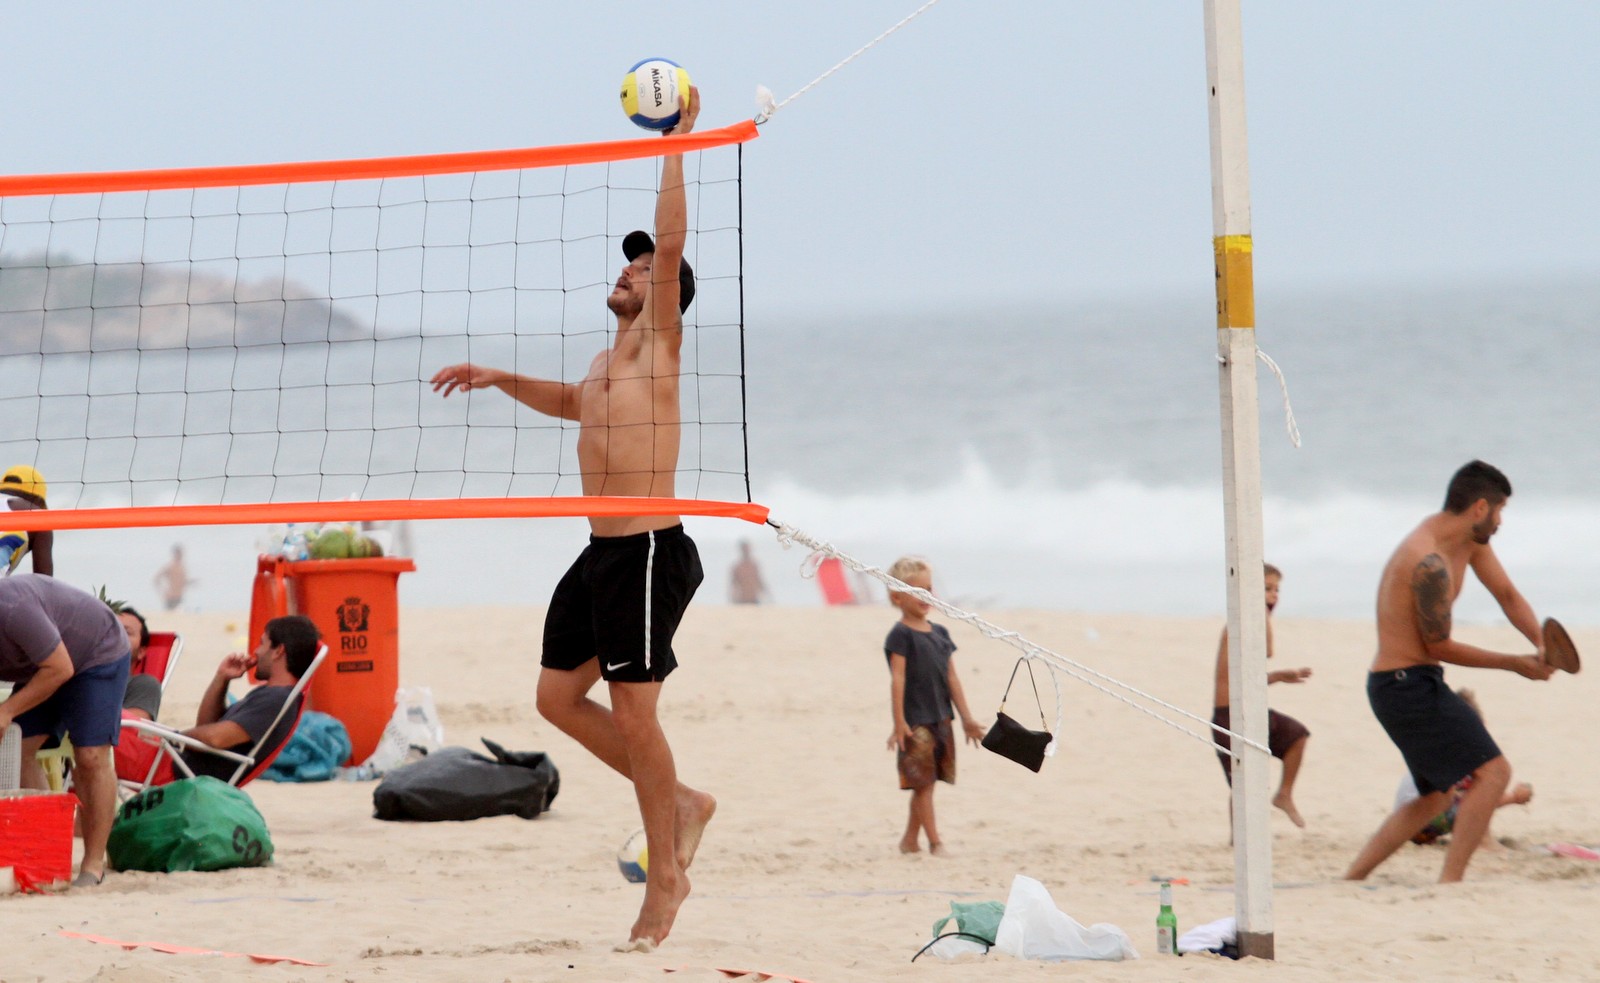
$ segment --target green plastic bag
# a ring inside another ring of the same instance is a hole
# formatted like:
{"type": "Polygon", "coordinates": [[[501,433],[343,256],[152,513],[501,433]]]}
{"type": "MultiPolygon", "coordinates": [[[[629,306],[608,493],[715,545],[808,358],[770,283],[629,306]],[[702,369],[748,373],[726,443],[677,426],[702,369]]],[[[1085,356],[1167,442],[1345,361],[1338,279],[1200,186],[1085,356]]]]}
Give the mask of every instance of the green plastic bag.
{"type": "Polygon", "coordinates": [[[213,777],[203,776],[151,788],[124,803],[112,828],[108,844],[108,858],[115,869],[166,872],[197,870],[204,871],[267,865],[272,860],[273,848],[265,821],[246,793],[213,777]]]}
{"type": "Polygon", "coordinates": [[[935,922],[932,929],[933,936],[937,938],[946,924],[953,920],[956,924],[956,931],[986,940],[992,945],[995,939],[999,924],[1004,915],[1005,903],[993,900],[973,903],[950,901],[951,913],[935,922]]]}

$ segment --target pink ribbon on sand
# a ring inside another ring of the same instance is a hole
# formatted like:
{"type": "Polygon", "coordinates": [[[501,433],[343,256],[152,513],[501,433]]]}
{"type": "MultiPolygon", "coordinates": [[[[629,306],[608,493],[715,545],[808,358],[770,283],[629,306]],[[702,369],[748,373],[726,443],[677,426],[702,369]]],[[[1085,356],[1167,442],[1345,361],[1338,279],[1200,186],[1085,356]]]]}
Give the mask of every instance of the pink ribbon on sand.
{"type": "Polygon", "coordinates": [[[161,942],[117,940],[101,936],[61,930],[60,936],[81,939],[99,944],[118,946],[129,951],[143,947],[168,954],[211,955],[232,958],[247,958],[258,963],[276,963],[285,962],[297,965],[320,967],[329,964],[278,955],[250,954],[184,946],[161,942]]]}

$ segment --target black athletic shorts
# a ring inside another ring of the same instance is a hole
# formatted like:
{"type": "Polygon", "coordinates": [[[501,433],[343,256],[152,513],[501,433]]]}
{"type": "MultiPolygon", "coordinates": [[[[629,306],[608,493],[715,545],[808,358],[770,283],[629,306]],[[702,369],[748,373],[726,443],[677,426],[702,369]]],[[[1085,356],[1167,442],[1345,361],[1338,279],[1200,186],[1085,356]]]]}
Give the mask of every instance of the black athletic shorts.
{"type": "Polygon", "coordinates": [[[541,666],[571,671],[598,657],[602,678],[610,682],[647,682],[663,680],[677,665],[671,642],[684,612],[704,576],[697,549],[681,526],[620,537],[590,537],[590,542],[554,589],[545,624],[541,666]]]}
{"type": "Polygon", "coordinates": [[[1421,795],[1447,790],[1501,753],[1478,714],[1445,683],[1442,666],[1420,665],[1397,670],[1369,673],[1367,684],[1369,702],[1380,723],[1400,751],[1421,795]]]}

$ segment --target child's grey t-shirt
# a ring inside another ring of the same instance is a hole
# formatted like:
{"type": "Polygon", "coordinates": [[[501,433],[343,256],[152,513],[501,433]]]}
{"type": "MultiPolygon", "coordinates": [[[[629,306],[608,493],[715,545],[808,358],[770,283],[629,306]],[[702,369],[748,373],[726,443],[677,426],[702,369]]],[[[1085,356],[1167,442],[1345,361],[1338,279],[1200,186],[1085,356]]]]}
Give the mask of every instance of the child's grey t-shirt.
{"type": "Polygon", "coordinates": [[[885,641],[885,658],[898,654],[906,658],[906,678],[903,703],[904,716],[908,726],[930,725],[953,718],[948,678],[950,658],[957,648],[947,629],[943,625],[932,624],[929,632],[914,631],[902,622],[894,624],[885,641]]]}

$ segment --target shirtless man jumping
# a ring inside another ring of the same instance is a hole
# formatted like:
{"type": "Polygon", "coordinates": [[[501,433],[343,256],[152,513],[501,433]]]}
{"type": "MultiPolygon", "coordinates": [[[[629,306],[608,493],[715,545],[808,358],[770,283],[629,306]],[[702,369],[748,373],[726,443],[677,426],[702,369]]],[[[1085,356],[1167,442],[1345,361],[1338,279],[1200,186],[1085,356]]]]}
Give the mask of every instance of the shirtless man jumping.
{"type": "MultiPolygon", "coordinates": [[[[711,795],[678,783],[673,755],[658,720],[657,708],[663,680],[677,666],[670,641],[704,573],[696,549],[676,516],[590,516],[591,541],[553,592],[545,626],[536,704],[542,715],[634,784],[651,861],[643,905],[629,935],[629,946],[647,949],[665,940],[691,887],[686,871],[717,804],[711,795]],[[587,695],[602,678],[608,684],[610,709],[587,695]]],[[[625,236],[622,245],[627,260],[606,303],[618,320],[612,345],[596,356],[582,382],[564,384],[465,363],[443,368],[430,381],[441,395],[493,386],[541,413],[580,422],[578,456],[585,496],[674,497],[680,442],[680,357],[683,315],[695,292],[692,270],[683,259],[688,215],[681,154],[663,157],[653,238],[641,230],[625,236]]],[[[701,107],[697,89],[692,88],[679,125],[668,133],[690,133],[701,107]]]]}
{"type": "Polygon", "coordinates": [[[1512,583],[1489,544],[1513,489],[1499,469],[1475,460],[1458,470],[1449,484],[1443,510],[1425,519],[1397,548],[1381,576],[1377,604],[1378,651],[1368,676],[1367,691],[1374,713],[1400,751],[1422,795],[1396,808],[1354,860],[1345,878],[1362,880],[1449,805],[1451,787],[1470,775],[1474,781],[1457,808],[1454,834],[1444,861],[1440,882],[1460,882],[1509,781],[1512,770],[1477,714],[1444,682],[1442,663],[1508,670],[1534,680],[1547,680],[1554,670],[1543,660],[1541,627],[1530,605],[1512,583]],[[1490,652],[1452,639],[1452,609],[1469,565],[1513,625],[1539,649],[1529,656],[1490,652]]]}

